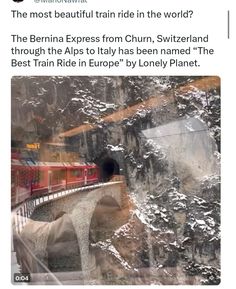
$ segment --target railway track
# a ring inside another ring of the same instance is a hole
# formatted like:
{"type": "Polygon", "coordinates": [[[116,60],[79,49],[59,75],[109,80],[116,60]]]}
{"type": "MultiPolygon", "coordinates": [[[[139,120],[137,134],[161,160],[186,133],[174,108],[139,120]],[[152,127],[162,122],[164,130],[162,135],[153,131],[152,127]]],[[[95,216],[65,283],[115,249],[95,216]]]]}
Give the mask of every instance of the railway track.
{"type": "Polygon", "coordinates": [[[28,220],[32,215],[34,211],[36,208],[45,204],[76,193],[88,191],[107,186],[108,186],[112,185],[110,184],[121,183],[118,181],[113,182],[99,183],[82,187],[77,187],[60,191],[32,197],[32,198],[26,200],[22,203],[13,209],[11,213],[12,220],[13,232],[18,234],[22,231],[28,220]]]}

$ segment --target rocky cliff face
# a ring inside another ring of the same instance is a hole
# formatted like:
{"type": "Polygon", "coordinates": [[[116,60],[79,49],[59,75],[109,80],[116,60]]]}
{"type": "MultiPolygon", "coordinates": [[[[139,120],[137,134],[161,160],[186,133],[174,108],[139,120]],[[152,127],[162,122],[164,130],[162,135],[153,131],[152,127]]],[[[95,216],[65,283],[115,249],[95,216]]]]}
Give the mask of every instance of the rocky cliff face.
{"type": "Polygon", "coordinates": [[[195,80],[204,79],[200,77],[73,77],[13,77],[12,82],[12,140],[16,142],[31,141],[47,142],[52,139],[58,139],[58,134],[84,124],[97,125],[94,129],[61,139],[68,145],[66,149],[76,151],[84,160],[96,162],[100,166],[103,180],[107,180],[114,174],[124,174],[128,183],[130,194],[135,205],[129,220],[118,229],[106,235],[99,232],[91,242],[100,264],[105,284],[218,284],[220,279],[220,181],[219,176],[220,122],[220,102],[219,89],[214,88],[206,90],[197,88],[181,90],[182,86],[191,87],[195,80]],[[145,137],[142,131],[159,128],[167,132],[165,125],[191,119],[197,119],[203,123],[205,137],[199,143],[199,131],[189,126],[184,131],[173,130],[160,137],[145,137]],[[174,101],[158,106],[143,106],[130,116],[126,116],[125,109],[147,100],[153,96],[159,98],[172,97],[174,101]],[[188,164],[189,144],[186,140],[186,136],[191,137],[191,142],[196,148],[203,147],[200,154],[198,150],[188,164]],[[124,114],[121,120],[110,122],[100,120],[119,110],[123,110],[124,114]],[[171,143],[170,138],[172,136],[173,146],[179,143],[180,152],[176,147],[173,156],[165,147],[165,143],[171,143]],[[213,165],[213,170],[203,170],[204,165],[210,161],[213,165]],[[185,155],[185,162],[179,157],[177,162],[176,155],[185,155]],[[193,173],[198,169],[204,173],[198,174],[193,173]]]}

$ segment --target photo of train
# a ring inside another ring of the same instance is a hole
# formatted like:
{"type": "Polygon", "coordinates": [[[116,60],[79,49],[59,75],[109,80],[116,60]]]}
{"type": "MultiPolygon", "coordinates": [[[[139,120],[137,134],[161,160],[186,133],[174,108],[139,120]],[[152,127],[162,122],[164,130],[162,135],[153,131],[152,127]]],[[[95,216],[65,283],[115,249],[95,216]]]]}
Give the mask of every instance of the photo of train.
{"type": "Polygon", "coordinates": [[[11,82],[11,240],[11,284],[48,285],[202,285],[216,285],[220,283],[221,273],[221,241],[220,237],[221,221],[220,153],[221,143],[221,82],[219,76],[121,76],[84,76],[33,75],[29,76],[13,76],[11,82]]]}
{"type": "Polygon", "coordinates": [[[44,194],[48,194],[63,190],[75,188],[93,184],[99,182],[99,167],[95,164],[73,162],[38,162],[28,158],[28,160],[17,158],[17,156],[12,156],[11,165],[11,204],[12,208],[23,202],[30,197],[38,197],[44,194]]]}

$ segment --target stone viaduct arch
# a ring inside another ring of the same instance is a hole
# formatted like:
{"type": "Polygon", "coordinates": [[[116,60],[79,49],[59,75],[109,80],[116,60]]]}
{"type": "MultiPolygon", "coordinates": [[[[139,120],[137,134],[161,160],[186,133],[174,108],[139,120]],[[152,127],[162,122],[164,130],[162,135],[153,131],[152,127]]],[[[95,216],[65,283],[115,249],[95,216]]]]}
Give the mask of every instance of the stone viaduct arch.
{"type": "Polygon", "coordinates": [[[81,266],[84,273],[85,279],[87,279],[89,273],[87,273],[95,268],[95,258],[90,254],[89,249],[89,234],[90,226],[93,214],[97,205],[102,199],[106,197],[110,197],[114,199],[121,209],[122,207],[122,195],[119,186],[113,186],[112,190],[107,190],[106,188],[95,190],[89,194],[88,198],[82,202],[78,202],[73,211],[70,215],[72,222],[74,226],[77,237],[80,250],[81,258],[81,266]],[[86,215],[86,218],[82,217],[86,215]]]}

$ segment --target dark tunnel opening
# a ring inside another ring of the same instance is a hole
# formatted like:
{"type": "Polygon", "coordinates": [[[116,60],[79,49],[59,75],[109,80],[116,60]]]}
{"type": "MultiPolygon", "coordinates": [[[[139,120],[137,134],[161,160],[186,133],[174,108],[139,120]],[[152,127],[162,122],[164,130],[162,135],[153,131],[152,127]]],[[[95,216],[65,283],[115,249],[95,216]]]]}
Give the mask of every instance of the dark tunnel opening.
{"type": "Polygon", "coordinates": [[[111,179],[113,175],[118,175],[120,174],[120,170],[119,165],[114,159],[108,158],[106,159],[104,159],[100,166],[101,170],[101,177],[102,181],[109,181],[111,179]]]}

